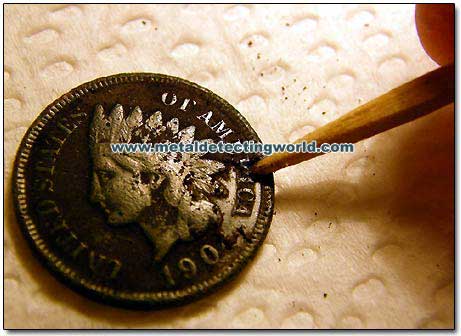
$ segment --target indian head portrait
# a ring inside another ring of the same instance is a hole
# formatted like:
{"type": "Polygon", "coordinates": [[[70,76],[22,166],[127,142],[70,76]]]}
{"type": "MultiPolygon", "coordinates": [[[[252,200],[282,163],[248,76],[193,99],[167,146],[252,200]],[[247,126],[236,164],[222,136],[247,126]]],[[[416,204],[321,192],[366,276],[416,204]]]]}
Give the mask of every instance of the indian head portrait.
{"type": "Polygon", "coordinates": [[[105,211],[108,224],[113,227],[123,225],[137,223],[142,229],[154,248],[154,261],[160,261],[177,241],[189,241],[211,229],[223,232],[223,212],[214,200],[228,198],[229,190],[216,175],[225,170],[225,165],[217,161],[203,158],[203,153],[113,153],[110,143],[151,142],[161,141],[166,142],[189,143],[194,141],[195,126],[189,126],[181,129],[177,117],[164,122],[161,111],[156,111],[143,121],[143,111],[137,106],[127,116],[122,105],[117,103],[107,115],[101,105],[96,105],[90,128],[89,138],[91,158],[93,165],[91,181],[91,201],[105,211]]]}

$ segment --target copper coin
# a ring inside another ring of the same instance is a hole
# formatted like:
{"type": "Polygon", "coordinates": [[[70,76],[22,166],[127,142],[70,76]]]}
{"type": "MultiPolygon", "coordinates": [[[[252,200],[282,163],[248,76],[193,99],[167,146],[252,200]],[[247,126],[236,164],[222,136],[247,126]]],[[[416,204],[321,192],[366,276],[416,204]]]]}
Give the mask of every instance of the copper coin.
{"type": "Polygon", "coordinates": [[[265,237],[271,222],[273,207],[273,175],[253,176],[247,166],[258,158],[255,154],[197,153],[143,153],[121,154],[112,152],[110,143],[156,143],[174,142],[186,144],[194,141],[227,142],[260,141],[256,133],[242,116],[227,102],[210,91],[186,80],[164,75],[145,73],[132,73],[100,78],[75,88],[45,108],[26,133],[16,157],[13,188],[17,217],[26,238],[44,265],[63,282],[88,297],[106,303],[136,309],[159,308],[186,303],[213,291],[236,275],[255,253],[265,237]]]}

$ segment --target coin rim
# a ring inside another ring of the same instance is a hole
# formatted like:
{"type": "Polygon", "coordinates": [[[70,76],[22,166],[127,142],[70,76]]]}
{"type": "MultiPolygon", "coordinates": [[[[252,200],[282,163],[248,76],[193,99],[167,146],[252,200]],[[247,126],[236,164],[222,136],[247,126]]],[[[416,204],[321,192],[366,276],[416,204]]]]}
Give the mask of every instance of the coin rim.
{"type": "Polygon", "coordinates": [[[269,184],[261,187],[261,201],[252,236],[241,252],[225,269],[209,279],[179,290],[151,292],[133,292],[116,290],[107,286],[98,285],[80,277],[57,256],[49,250],[44,240],[39,236],[36,225],[29,214],[27,202],[25,170],[29,161],[29,156],[35,141],[46,124],[67,105],[91,92],[90,90],[100,89],[123,83],[148,81],[170,84],[179,83],[187,86],[191,86],[209,96],[228,113],[236,117],[244,124],[247,135],[255,141],[261,141],[256,133],[243,116],[228,102],[211,91],[197,84],[178,77],[154,73],[123,73],[95,79],[83,84],[63,95],[45,108],[29,128],[23,138],[15,159],[13,175],[13,197],[16,215],[24,235],[41,260],[50,271],[68,286],[92,299],[111,304],[135,309],[154,308],[179,305],[211,293],[234,278],[253,257],[266,236],[271,223],[274,206],[274,186],[273,173],[267,176],[269,184]]]}

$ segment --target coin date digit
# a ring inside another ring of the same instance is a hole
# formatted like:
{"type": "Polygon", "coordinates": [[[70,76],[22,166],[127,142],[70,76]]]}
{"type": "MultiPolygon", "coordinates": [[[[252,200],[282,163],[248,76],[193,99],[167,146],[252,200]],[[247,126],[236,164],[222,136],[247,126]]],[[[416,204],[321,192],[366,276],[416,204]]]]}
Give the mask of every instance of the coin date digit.
{"type": "MultiPolygon", "coordinates": [[[[176,266],[177,269],[182,277],[186,279],[193,279],[197,274],[197,267],[196,263],[190,257],[185,257],[180,259],[176,266]]],[[[206,244],[201,247],[200,252],[200,259],[205,263],[209,265],[215,265],[219,260],[219,253],[217,249],[211,245],[206,244]]],[[[176,283],[168,264],[165,264],[163,268],[162,272],[169,286],[174,286],[176,283]]]]}

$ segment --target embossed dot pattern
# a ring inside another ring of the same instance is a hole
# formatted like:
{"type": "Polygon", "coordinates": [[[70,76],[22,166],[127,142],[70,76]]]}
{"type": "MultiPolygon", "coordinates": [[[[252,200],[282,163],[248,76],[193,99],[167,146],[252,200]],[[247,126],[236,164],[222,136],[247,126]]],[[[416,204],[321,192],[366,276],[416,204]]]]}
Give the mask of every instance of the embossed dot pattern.
{"type": "Polygon", "coordinates": [[[419,43],[415,28],[412,5],[145,5],[5,5],[5,95],[4,99],[5,175],[5,328],[402,328],[453,328],[453,198],[449,173],[439,174],[440,166],[450,169],[453,149],[449,109],[365,141],[358,145],[355,153],[327,155],[276,173],[276,213],[268,236],[254,261],[234,282],[212,296],[183,307],[155,312],[132,312],[104,306],[87,300],[58,283],[33,257],[16,224],[11,205],[11,174],[15,152],[27,128],[46,105],[80,83],[115,73],[140,71],[164,73],[189,79],[207,87],[237,107],[265,142],[284,142],[298,138],[392,88],[435,68],[419,43]],[[425,141],[427,133],[437,137],[437,141],[425,141]]]}

